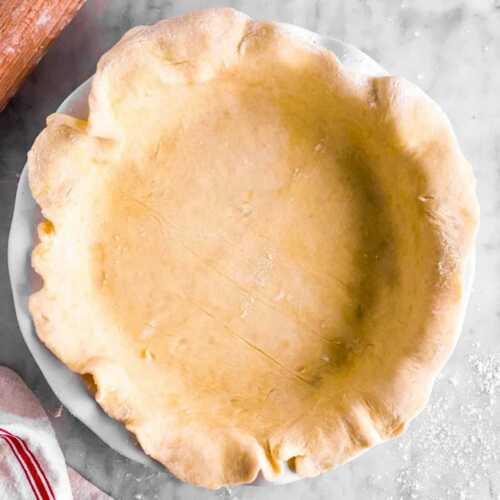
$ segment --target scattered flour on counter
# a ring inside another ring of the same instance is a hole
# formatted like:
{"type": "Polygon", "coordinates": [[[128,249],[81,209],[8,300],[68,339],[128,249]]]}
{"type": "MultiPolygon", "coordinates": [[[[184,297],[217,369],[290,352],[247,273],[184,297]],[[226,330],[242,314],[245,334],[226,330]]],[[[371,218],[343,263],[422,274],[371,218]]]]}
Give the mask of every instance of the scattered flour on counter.
{"type": "Polygon", "coordinates": [[[62,405],[59,405],[59,406],[52,415],[55,418],[60,418],[62,416],[64,409],[62,405]]]}
{"type": "Polygon", "coordinates": [[[482,395],[489,395],[493,403],[497,396],[500,395],[500,353],[495,353],[485,358],[482,358],[475,354],[468,355],[468,361],[474,373],[478,375],[478,386],[482,395]]]}
{"type": "MultiPolygon", "coordinates": [[[[486,500],[499,498],[492,481],[500,482],[500,352],[488,355],[470,354],[466,359],[466,368],[460,373],[440,380],[436,395],[428,407],[396,444],[402,464],[396,476],[396,496],[391,496],[386,500],[486,500]],[[460,401],[471,401],[464,404],[460,401]]],[[[381,483],[389,479],[383,475],[370,478],[374,484],[381,483]]],[[[479,351],[476,343],[474,350],[479,351]]]]}
{"type": "Polygon", "coordinates": [[[239,497],[235,496],[234,495],[231,488],[227,486],[225,486],[218,490],[218,497],[219,495],[222,500],[239,500],[239,497]]]}

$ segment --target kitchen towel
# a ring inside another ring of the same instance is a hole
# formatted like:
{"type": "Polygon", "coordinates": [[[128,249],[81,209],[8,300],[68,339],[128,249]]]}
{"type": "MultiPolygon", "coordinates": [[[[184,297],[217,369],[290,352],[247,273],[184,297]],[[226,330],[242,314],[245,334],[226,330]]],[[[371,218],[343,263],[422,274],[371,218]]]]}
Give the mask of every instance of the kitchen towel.
{"type": "Polygon", "coordinates": [[[38,401],[18,375],[8,368],[0,366],[0,500],[112,500],[109,496],[100,491],[76,472],[67,466],[48,417],[38,401]]]}

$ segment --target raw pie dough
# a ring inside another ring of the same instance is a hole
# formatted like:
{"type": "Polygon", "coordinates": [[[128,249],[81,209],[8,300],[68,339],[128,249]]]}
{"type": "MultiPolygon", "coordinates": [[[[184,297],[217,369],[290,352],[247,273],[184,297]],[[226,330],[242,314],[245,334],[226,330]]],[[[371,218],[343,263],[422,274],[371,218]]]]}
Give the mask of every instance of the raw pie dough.
{"type": "Polygon", "coordinates": [[[345,70],[332,53],[292,37],[271,23],[256,22],[232,9],[214,9],[130,30],[100,61],[92,86],[88,122],[60,114],[52,115],[29,155],[30,184],[46,220],[39,226],[40,242],[33,252],[33,265],[45,283],[31,298],[30,306],[38,334],[51,351],[73,370],[94,379],[99,404],[134,433],[144,450],[183,480],[210,488],[253,481],[260,471],[268,480],[278,477],[286,461],[300,476],[312,476],[345,462],[364,450],[399,434],[426,403],[434,379],[454,346],[463,294],[464,264],[472,246],[478,215],[472,170],[460,151],[447,119],[436,105],[413,85],[395,76],[372,78],[345,70]]]}

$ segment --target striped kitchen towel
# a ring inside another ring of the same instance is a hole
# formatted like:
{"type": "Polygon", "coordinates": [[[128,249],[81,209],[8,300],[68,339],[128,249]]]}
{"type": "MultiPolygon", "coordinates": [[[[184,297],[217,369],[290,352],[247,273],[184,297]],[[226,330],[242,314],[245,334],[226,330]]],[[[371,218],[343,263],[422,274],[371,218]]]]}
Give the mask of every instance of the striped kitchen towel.
{"type": "Polygon", "coordinates": [[[48,417],[37,400],[18,375],[8,368],[0,367],[0,500],[111,500],[109,496],[103,493],[67,466],[48,417]]]}

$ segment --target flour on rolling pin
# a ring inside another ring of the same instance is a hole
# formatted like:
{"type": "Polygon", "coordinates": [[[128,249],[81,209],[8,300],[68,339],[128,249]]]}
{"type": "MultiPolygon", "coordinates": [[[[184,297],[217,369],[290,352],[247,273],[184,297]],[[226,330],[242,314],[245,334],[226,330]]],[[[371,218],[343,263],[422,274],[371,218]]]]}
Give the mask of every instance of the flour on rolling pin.
{"type": "Polygon", "coordinates": [[[0,111],[4,108],[8,101],[14,94],[26,76],[36,65],[42,57],[51,43],[72,19],[85,0],[46,0],[35,2],[31,0],[1,0],[0,5],[0,111]]]}

